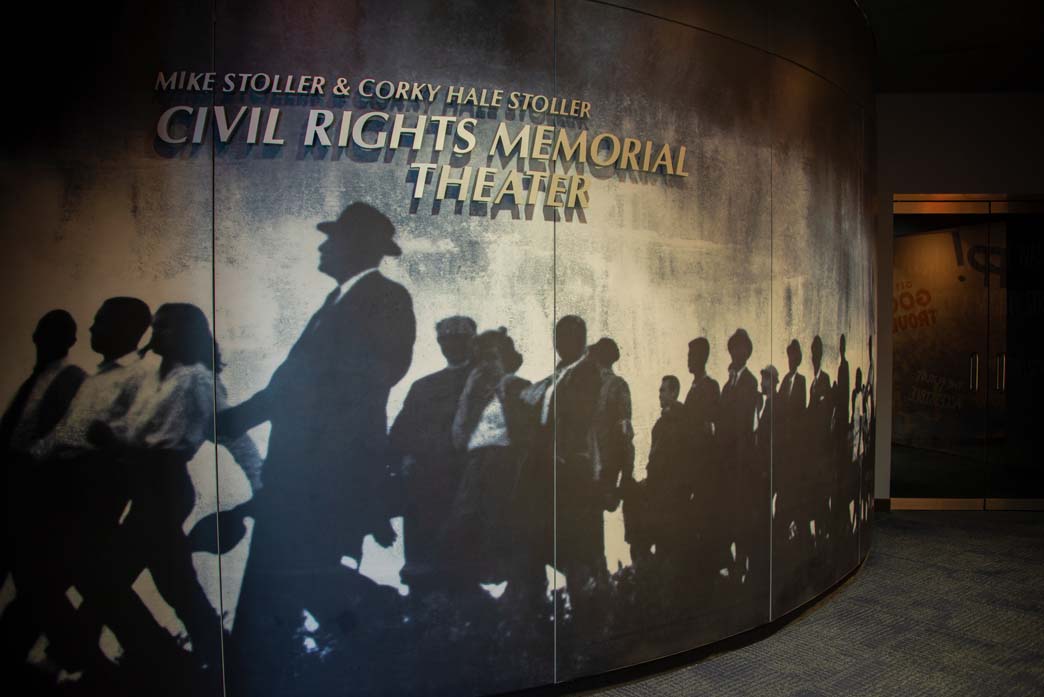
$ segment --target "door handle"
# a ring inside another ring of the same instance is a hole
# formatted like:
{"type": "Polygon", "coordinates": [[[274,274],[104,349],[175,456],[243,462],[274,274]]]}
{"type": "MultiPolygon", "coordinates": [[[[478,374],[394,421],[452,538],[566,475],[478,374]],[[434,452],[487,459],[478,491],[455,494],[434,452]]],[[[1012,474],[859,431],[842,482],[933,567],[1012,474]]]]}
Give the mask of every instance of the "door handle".
{"type": "Polygon", "coordinates": [[[996,391],[1001,392],[1005,392],[1006,388],[1006,352],[996,354],[996,391]]]}
{"type": "Polygon", "coordinates": [[[970,356],[969,367],[969,391],[976,392],[979,385],[979,355],[977,352],[973,352],[970,356]]]}

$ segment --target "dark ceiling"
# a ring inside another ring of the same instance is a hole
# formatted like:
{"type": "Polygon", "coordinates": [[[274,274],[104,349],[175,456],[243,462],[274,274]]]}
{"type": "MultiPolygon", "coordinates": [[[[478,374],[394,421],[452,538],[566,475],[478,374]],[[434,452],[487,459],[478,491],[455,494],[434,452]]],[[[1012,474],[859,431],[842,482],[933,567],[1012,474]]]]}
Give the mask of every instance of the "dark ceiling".
{"type": "Polygon", "coordinates": [[[953,92],[1044,91],[1044,0],[995,0],[991,2],[959,0],[855,0],[867,16],[876,41],[876,91],[881,92],[953,92]]]}

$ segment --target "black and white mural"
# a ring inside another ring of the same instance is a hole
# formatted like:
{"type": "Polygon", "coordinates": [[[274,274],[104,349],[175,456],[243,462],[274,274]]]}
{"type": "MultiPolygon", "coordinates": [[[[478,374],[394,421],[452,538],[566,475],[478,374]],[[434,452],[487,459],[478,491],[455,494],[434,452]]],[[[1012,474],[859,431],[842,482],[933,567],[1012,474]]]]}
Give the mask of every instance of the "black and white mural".
{"type": "Polygon", "coordinates": [[[6,515],[0,605],[5,665],[47,693],[257,695],[488,694],[572,679],[702,646],[774,620],[819,594],[854,568],[867,550],[873,482],[875,265],[866,182],[866,113],[846,92],[804,68],[723,36],[640,12],[585,0],[301,3],[270,1],[123,9],[111,55],[91,66],[103,76],[53,132],[11,149],[2,164],[3,279],[8,286],[2,437],[6,515]]]}

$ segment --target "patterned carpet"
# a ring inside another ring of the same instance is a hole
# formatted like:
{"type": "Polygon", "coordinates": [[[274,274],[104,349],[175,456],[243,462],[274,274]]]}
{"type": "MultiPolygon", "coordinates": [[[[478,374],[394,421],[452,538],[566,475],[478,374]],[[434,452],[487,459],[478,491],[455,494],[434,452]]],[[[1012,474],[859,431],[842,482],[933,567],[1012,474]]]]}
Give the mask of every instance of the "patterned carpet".
{"type": "Polygon", "coordinates": [[[639,697],[706,695],[775,695],[801,697],[848,695],[1044,695],[1044,514],[1007,512],[894,512],[877,515],[873,548],[863,568],[826,599],[771,634],[739,648],[712,655],[691,665],[636,669],[645,675],[634,678],[635,669],[597,680],[604,686],[580,683],[555,688],[555,694],[639,697]]]}

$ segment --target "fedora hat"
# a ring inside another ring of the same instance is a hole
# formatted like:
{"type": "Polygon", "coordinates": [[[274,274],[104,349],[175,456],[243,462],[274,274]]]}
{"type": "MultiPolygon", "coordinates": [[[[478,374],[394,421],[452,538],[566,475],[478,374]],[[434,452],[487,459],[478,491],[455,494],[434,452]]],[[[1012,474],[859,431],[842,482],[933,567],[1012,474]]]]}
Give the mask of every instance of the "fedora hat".
{"type": "Polygon", "coordinates": [[[395,233],[395,228],[389,219],[379,211],[366,203],[354,202],[345,208],[337,220],[321,222],[315,227],[326,235],[350,234],[363,237],[386,256],[401,256],[402,250],[392,239],[395,233]]]}

